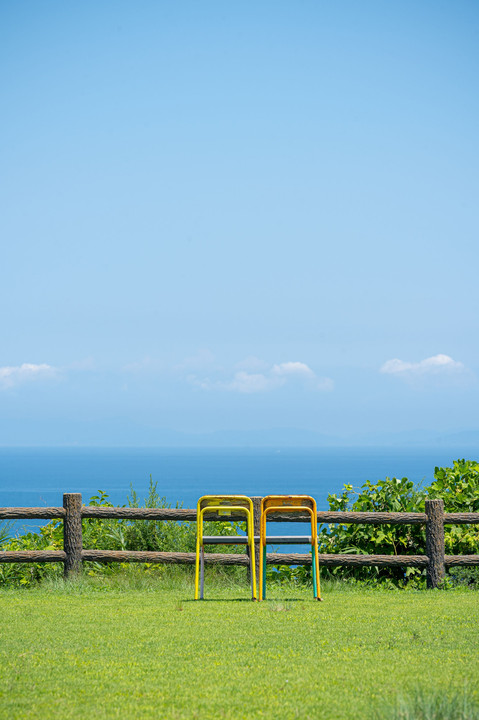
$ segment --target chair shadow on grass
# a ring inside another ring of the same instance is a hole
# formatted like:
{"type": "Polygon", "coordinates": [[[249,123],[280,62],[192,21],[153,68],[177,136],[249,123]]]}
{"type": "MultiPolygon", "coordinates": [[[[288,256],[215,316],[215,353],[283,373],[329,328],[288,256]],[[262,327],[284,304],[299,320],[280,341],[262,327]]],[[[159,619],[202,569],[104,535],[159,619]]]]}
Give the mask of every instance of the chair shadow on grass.
{"type": "Polygon", "coordinates": [[[294,602],[308,602],[308,600],[303,598],[289,598],[283,597],[279,598],[273,597],[268,597],[261,601],[250,598],[216,598],[205,598],[196,600],[191,598],[183,599],[182,602],[189,603],[202,603],[206,602],[225,603],[236,603],[240,602],[261,604],[264,602],[285,602],[289,603],[294,602]]]}

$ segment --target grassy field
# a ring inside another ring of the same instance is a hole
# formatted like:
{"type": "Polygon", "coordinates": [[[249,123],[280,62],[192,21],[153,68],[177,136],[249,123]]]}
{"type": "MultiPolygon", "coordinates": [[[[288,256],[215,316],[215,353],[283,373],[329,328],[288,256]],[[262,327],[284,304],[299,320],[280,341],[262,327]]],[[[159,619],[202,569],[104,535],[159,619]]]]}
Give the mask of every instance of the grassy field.
{"type": "Polygon", "coordinates": [[[210,601],[192,602],[192,583],[183,579],[141,583],[132,574],[129,581],[84,579],[74,583],[59,583],[30,590],[5,590],[0,593],[0,718],[10,718],[213,718],[342,718],[392,717],[383,705],[422,688],[447,693],[463,690],[466,682],[471,698],[479,700],[479,594],[465,591],[370,591],[326,586],[324,603],[314,602],[309,591],[273,590],[268,601],[260,604],[248,601],[245,587],[208,586],[210,601]]]}

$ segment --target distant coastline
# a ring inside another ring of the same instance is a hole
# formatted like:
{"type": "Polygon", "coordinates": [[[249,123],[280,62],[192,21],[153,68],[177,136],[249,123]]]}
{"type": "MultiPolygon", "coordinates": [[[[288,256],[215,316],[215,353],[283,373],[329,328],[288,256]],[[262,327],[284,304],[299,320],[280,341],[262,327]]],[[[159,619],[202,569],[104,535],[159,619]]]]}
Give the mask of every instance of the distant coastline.
{"type": "Polygon", "coordinates": [[[126,426],[118,429],[113,441],[98,442],[94,439],[103,436],[102,432],[95,433],[95,429],[86,434],[80,429],[70,437],[62,437],[55,433],[47,433],[42,437],[37,431],[34,435],[35,441],[28,441],[29,433],[16,435],[27,438],[25,442],[8,442],[4,433],[0,448],[112,448],[147,449],[151,448],[166,449],[203,449],[208,450],[238,448],[303,448],[308,449],[323,448],[452,448],[479,449],[479,430],[467,429],[456,432],[443,432],[420,429],[416,429],[394,432],[368,432],[345,435],[330,435],[303,428],[280,428],[241,430],[223,430],[201,433],[191,433],[147,427],[143,428],[136,428],[134,432],[126,426]]]}

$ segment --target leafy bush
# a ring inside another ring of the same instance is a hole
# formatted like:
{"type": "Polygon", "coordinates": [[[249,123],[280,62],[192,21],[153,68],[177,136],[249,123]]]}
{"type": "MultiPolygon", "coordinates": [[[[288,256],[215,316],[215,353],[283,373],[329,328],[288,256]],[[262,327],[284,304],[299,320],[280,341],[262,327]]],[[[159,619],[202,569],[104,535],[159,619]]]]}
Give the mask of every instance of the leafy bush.
{"type": "MultiPolygon", "coordinates": [[[[445,512],[479,512],[479,463],[471,461],[456,460],[451,468],[435,468],[434,482],[425,488],[417,487],[406,478],[387,478],[374,484],[367,480],[358,490],[347,484],[341,495],[332,494],[328,496],[329,509],[335,511],[350,510],[368,512],[376,511],[395,512],[424,512],[426,499],[441,498],[444,502],[445,512]]],[[[320,551],[326,553],[387,554],[393,555],[408,554],[425,554],[425,527],[421,525],[330,525],[319,528],[320,551]]],[[[413,568],[337,568],[322,571],[322,575],[337,574],[362,580],[375,579],[387,580],[400,585],[411,579],[418,580],[426,574],[424,570],[413,568]]],[[[445,545],[447,554],[469,554],[479,552],[479,526],[465,525],[446,525],[445,530],[445,545]]],[[[451,578],[460,578],[464,571],[456,567],[451,573],[451,578]]],[[[468,583],[478,575],[475,570],[467,570],[468,583]]]]}
{"type": "Polygon", "coordinates": [[[463,460],[454,461],[452,468],[435,468],[434,481],[427,489],[430,498],[439,498],[443,499],[446,512],[479,512],[479,463],[474,461],[467,461],[463,460]]]}
{"type": "MultiPolygon", "coordinates": [[[[443,498],[445,512],[479,512],[479,462],[458,460],[453,463],[453,468],[435,468],[435,480],[427,489],[430,498],[443,498]]],[[[479,552],[479,525],[458,525],[454,526],[446,526],[445,539],[445,549],[447,554],[474,554],[479,552]]]]}
{"type": "MultiPolygon", "coordinates": [[[[479,512],[479,462],[458,460],[453,463],[453,468],[435,468],[435,480],[428,489],[430,497],[444,499],[445,512],[479,512]]],[[[447,554],[474,554],[479,553],[479,525],[447,525],[445,533],[445,550],[447,554]]],[[[479,567],[454,567],[449,569],[448,575],[453,584],[475,586],[479,586],[479,567]]]]}
{"type": "MultiPolygon", "coordinates": [[[[196,522],[84,518],[82,521],[83,547],[87,549],[155,551],[194,552],[196,540],[196,522]]],[[[63,550],[63,522],[55,519],[39,529],[38,533],[30,532],[8,540],[4,530],[3,550],[63,550]]],[[[61,576],[63,569],[61,563],[14,563],[0,565],[0,584],[23,585],[30,585],[47,577],[61,576]]],[[[127,499],[129,507],[166,508],[172,507],[157,491],[157,485],[150,476],[148,495],[141,504],[137,493],[132,488],[127,499]]],[[[226,523],[214,521],[204,523],[205,534],[216,535],[237,535],[242,528],[243,523],[226,523]]],[[[127,563],[112,563],[106,564],[89,562],[84,564],[89,574],[120,572],[127,563]]],[[[112,507],[108,494],[101,490],[87,502],[92,506],[112,507]]],[[[210,552],[243,552],[240,546],[216,546],[212,545],[205,548],[210,552]]],[[[138,569],[151,573],[161,573],[165,571],[165,566],[148,563],[142,563],[138,569]]],[[[226,573],[235,574],[237,568],[225,568],[226,573]]],[[[180,508],[181,504],[177,503],[175,508],[180,508]]]]}
{"type": "MultiPolygon", "coordinates": [[[[330,525],[319,528],[318,538],[321,552],[328,553],[397,555],[402,554],[425,554],[425,528],[421,525],[398,525],[394,524],[374,525],[364,524],[330,525]]],[[[328,496],[329,509],[333,511],[390,512],[423,512],[427,492],[415,487],[413,482],[405,478],[387,478],[374,484],[367,480],[357,491],[352,485],[346,485],[341,495],[332,494],[328,496]]],[[[343,576],[367,579],[382,577],[397,581],[416,575],[421,572],[414,568],[389,568],[366,567],[362,568],[350,568],[338,567],[329,571],[333,576],[339,572],[343,576]]]]}
{"type": "MultiPolygon", "coordinates": [[[[46,563],[0,563],[0,584],[7,585],[17,585],[26,586],[39,581],[47,577],[59,576],[63,570],[62,564],[46,563]]],[[[61,544],[57,541],[58,531],[56,527],[59,523],[54,521],[40,528],[38,533],[31,532],[9,539],[3,543],[2,550],[11,551],[46,550],[63,550],[63,533],[61,529],[61,544]]]]}
{"type": "MultiPolygon", "coordinates": [[[[434,480],[428,487],[420,488],[406,478],[389,478],[373,483],[368,480],[359,489],[345,484],[342,494],[328,494],[329,511],[393,512],[424,512],[426,499],[443,499],[445,512],[479,512],[479,463],[472,461],[456,460],[451,467],[435,467],[434,480]]],[[[318,533],[320,552],[336,554],[375,554],[390,555],[425,554],[425,525],[403,525],[329,524],[320,527],[318,533]]],[[[372,567],[354,568],[337,567],[321,569],[321,576],[346,578],[354,582],[388,583],[395,586],[423,586],[425,579],[425,570],[416,568],[372,567]]],[[[445,549],[447,554],[479,554],[479,525],[445,525],[445,549]]],[[[267,568],[267,578],[281,584],[292,582],[311,582],[311,568],[290,568],[283,566],[267,568]]],[[[448,573],[451,584],[479,585],[479,568],[468,568],[454,567],[448,573]]]]}

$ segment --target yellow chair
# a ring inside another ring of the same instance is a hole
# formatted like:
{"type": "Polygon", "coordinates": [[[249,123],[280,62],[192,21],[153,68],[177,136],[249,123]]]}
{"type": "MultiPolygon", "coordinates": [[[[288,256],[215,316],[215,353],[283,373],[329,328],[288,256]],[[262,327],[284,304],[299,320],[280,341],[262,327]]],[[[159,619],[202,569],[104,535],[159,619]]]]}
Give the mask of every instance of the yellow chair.
{"type": "Polygon", "coordinates": [[[211,544],[243,544],[248,546],[249,552],[252,599],[257,600],[256,586],[253,523],[253,503],[249,497],[241,495],[206,495],[199,499],[197,505],[197,530],[196,553],[195,582],[195,600],[204,599],[204,545],[211,544]],[[219,515],[224,520],[232,520],[232,513],[244,515],[247,527],[247,536],[204,536],[203,531],[204,517],[206,513],[219,515]]]}
{"type": "Polygon", "coordinates": [[[314,596],[317,600],[321,600],[320,593],[318,544],[317,531],[317,509],[316,502],[312,497],[305,495],[271,495],[263,498],[261,504],[260,534],[259,599],[263,600],[266,596],[266,548],[267,544],[279,545],[284,544],[310,544],[312,552],[313,590],[314,596]],[[307,536],[270,536],[266,534],[267,516],[274,512],[310,514],[311,524],[311,534],[307,536]]]}

